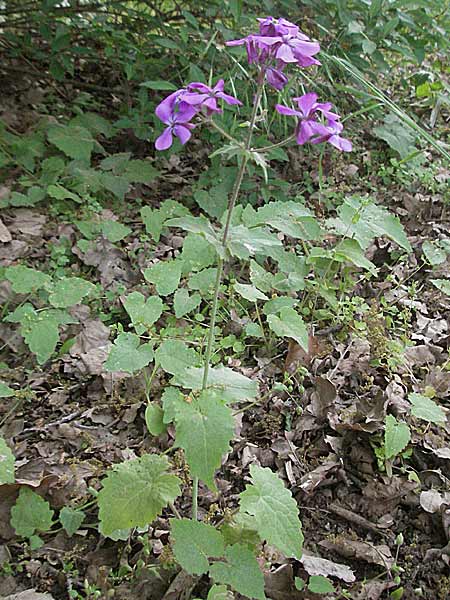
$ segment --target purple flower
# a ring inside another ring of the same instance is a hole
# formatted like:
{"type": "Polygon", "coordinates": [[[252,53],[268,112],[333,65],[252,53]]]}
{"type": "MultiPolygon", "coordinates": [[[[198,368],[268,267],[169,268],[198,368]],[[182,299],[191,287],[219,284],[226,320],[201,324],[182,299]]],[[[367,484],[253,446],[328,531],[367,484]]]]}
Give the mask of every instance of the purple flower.
{"type": "Polygon", "coordinates": [[[289,79],[282,71],[284,66],[291,63],[301,67],[322,64],[316,59],[312,57],[320,51],[320,45],[316,42],[311,41],[296,25],[282,18],[278,19],[269,16],[265,18],[259,18],[259,34],[252,34],[242,39],[225,42],[229,46],[245,45],[249,63],[258,63],[265,69],[268,83],[278,90],[283,89],[289,79]]]}
{"type": "Polygon", "coordinates": [[[232,96],[224,93],[224,80],[220,79],[213,88],[210,87],[202,83],[196,82],[189,84],[186,92],[182,95],[181,100],[192,106],[201,107],[206,107],[208,114],[215,112],[223,112],[217,105],[217,99],[221,99],[230,105],[243,105],[240,101],[232,96]]]}
{"type": "Polygon", "coordinates": [[[158,106],[159,112],[158,117],[167,127],[157,139],[155,143],[156,150],[166,150],[173,144],[173,135],[179,138],[180,142],[184,145],[191,137],[191,130],[195,126],[189,122],[197,112],[196,108],[183,103],[185,105],[180,107],[177,112],[170,109],[170,103],[168,103],[161,109],[164,101],[158,106]]]}
{"type": "Polygon", "coordinates": [[[292,108],[277,104],[276,109],[280,114],[297,117],[299,120],[296,129],[296,137],[298,145],[303,145],[308,142],[315,144],[321,143],[327,141],[340,150],[345,151],[352,151],[352,145],[350,141],[339,136],[344,127],[339,120],[339,115],[331,111],[332,106],[330,102],[324,103],[317,103],[318,96],[314,93],[308,93],[300,97],[294,98],[298,106],[297,110],[292,108]],[[322,116],[326,122],[324,123],[318,120],[318,114],[322,116]]]}

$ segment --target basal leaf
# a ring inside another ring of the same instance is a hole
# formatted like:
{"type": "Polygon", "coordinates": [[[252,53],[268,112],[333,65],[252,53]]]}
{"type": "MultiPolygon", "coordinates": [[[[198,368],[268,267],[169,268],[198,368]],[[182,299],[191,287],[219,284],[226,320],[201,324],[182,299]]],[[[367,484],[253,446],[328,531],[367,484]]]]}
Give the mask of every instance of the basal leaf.
{"type": "Polygon", "coordinates": [[[207,484],[209,488],[215,489],[214,478],[215,471],[220,467],[223,454],[230,450],[230,443],[234,433],[234,420],[230,408],[222,403],[220,399],[214,392],[207,390],[190,403],[186,402],[178,407],[176,414],[176,446],[184,449],[187,461],[192,475],[196,476],[207,484]]]}
{"type": "Polygon", "coordinates": [[[276,474],[269,469],[251,465],[250,472],[252,479],[252,485],[247,485],[245,491],[240,494],[240,509],[254,517],[258,532],[261,538],[277,548],[287,556],[299,559],[302,552],[303,537],[301,523],[299,519],[297,503],[290,492],[276,474]]]}
{"type": "Polygon", "coordinates": [[[176,415],[178,410],[182,410],[185,402],[186,402],[185,397],[180,390],[174,387],[166,387],[162,395],[161,399],[164,413],[163,422],[167,424],[175,421],[176,415]]]}
{"type": "Polygon", "coordinates": [[[175,292],[173,301],[175,313],[176,318],[180,318],[188,314],[194,310],[200,305],[201,301],[201,296],[197,293],[190,295],[189,294],[188,290],[184,288],[180,288],[175,292]]]}
{"type": "Polygon", "coordinates": [[[54,284],[49,296],[49,301],[55,308],[67,308],[80,303],[83,298],[95,290],[95,285],[79,277],[63,277],[54,284]]]}
{"type": "Polygon", "coordinates": [[[164,340],[155,353],[155,359],[166,372],[174,375],[183,373],[187,368],[198,365],[202,362],[198,354],[193,348],[189,348],[186,343],[180,340],[164,340]]]}
{"type": "Polygon", "coordinates": [[[107,220],[102,222],[101,226],[101,230],[103,234],[110,242],[115,243],[122,240],[126,237],[132,232],[131,228],[117,221],[111,220],[107,220]]]}
{"type": "Polygon", "coordinates": [[[14,483],[15,479],[14,470],[15,472],[15,459],[14,455],[11,450],[2,437],[0,437],[0,485],[14,483]]]}
{"type": "MultiPolygon", "coordinates": [[[[228,367],[218,366],[209,369],[207,384],[207,388],[216,392],[224,402],[252,401],[258,393],[258,386],[257,382],[250,379],[228,367]]],[[[203,369],[192,367],[187,369],[181,374],[176,375],[172,383],[187,389],[198,390],[202,390],[203,369]]]]}
{"type": "Polygon", "coordinates": [[[148,343],[140,345],[140,338],[136,335],[132,333],[121,333],[116,339],[108,357],[104,365],[105,369],[112,372],[121,371],[132,373],[140,370],[149,364],[153,359],[154,354],[152,345],[148,343]]]}
{"type": "Polygon", "coordinates": [[[17,293],[24,294],[31,293],[43,288],[51,282],[51,279],[49,275],[23,265],[7,267],[5,271],[5,276],[11,283],[13,291],[17,293]]]}
{"type": "Polygon", "coordinates": [[[365,269],[373,275],[377,275],[377,269],[371,261],[367,259],[363,251],[358,242],[354,239],[345,239],[339,243],[334,250],[334,259],[341,262],[348,261],[354,264],[354,265],[365,269]]]}
{"type": "Polygon", "coordinates": [[[209,571],[211,578],[220,583],[228,585],[241,594],[251,599],[262,600],[266,599],[264,592],[264,578],[254,554],[245,546],[240,544],[237,544],[227,547],[225,555],[227,562],[215,562],[211,567],[209,571]]]}
{"type": "Polygon", "coordinates": [[[164,416],[164,411],[157,403],[152,403],[147,405],[145,413],[145,420],[147,427],[151,435],[158,436],[165,432],[167,428],[163,420],[164,416]]]}
{"type": "Polygon", "coordinates": [[[184,240],[181,256],[183,263],[183,273],[186,274],[192,271],[198,271],[215,264],[217,260],[217,254],[215,249],[201,234],[188,233],[184,240]]]}
{"type": "Polygon", "coordinates": [[[154,284],[158,293],[163,296],[171,294],[177,289],[180,281],[182,268],[182,261],[176,260],[170,261],[162,261],[157,263],[151,267],[144,270],[144,276],[147,281],[154,284]]]}
{"type": "Polygon", "coordinates": [[[63,507],[60,512],[59,519],[63,528],[66,532],[69,537],[72,537],[80,527],[83,522],[85,518],[85,514],[83,511],[74,509],[69,507],[63,507]]]}
{"type": "Polygon", "coordinates": [[[0,398],[12,397],[15,393],[15,391],[6,384],[5,383],[0,381],[0,398]]]}
{"type": "Polygon", "coordinates": [[[324,594],[333,593],[335,590],[333,585],[331,581],[327,577],[320,575],[314,575],[310,576],[308,584],[308,590],[313,593],[318,594],[324,594]]]}
{"type": "Polygon", "coordinates": [[[241,296],[247,300],[252,302],[256,302],[259,300],[267,300],[269,299],[264,293],[260,291],[254,286],[247,284],[240,284],[238,283],[234,285],[235,291],[241,296]]]}
{"type": "Polygon", "coordinates": [[[167,473],[169,465],[166,456],[145,455],[139,458],[124,462],[114,466],[102,481],[103,486],[98,495],[99,517],[104,535],[109,535],[116,530],[134,527],[143,527],[151,523],[169,503],[174,501],[180,493],[180,479],[174,475],[167,473]]]}
{"type": "Polygon", "coordinates": [[[45,532],[51,529],[53,523],[52,521],[54,513],[50,508],[49,503],[45,501],[42,497],[27,487],[22,487],[15,505],[11,510],[11,524],[19,536],[30,537],[36,532],[45,532]]]}
{"type": "Polygon", "coordinates": [[[159,296],[152,296],[147,299],[139,292],[135,291],[124,298],[123,303],[125,309],[129,315],[136,332],[140,335],[147,331],[161,316],[163,309],[163,302],[159,296]]]}
{"type": "Polygon", "coordinates": [[[228,590],[225,585],[213,585],[210,589],[208,593],[207,600],[233,600],[234,596],[232,592],[228,590]]]}
{"type": "Polygon", "coordinates": [[[444,248],[436,243],[427,240],[422,243],[422,250],[426,258],[430,265],[436,266],[445,262],[447,257],[447,253],[444,248]]]}
{"type": "Polygon", "coordinates": [[[416,417],[431,423],[442,424],[446,422],[446,415],[442,408],[439,405],[429,398],[420,394],[412,393],[407,397],[411,404],[411,414],[416,417]]]}
{"type": "Polygon", "coordinates": [[[385,424],[385,456],[388,460],[396,456],[403,451],[409,442],[411,437],[409,428],[406,423],[397,421],[395,417],[387,414],[385,424]]]}
{"type": "Polygon", "coordinates": [[[173,519],[170,521],[171,527],[171,537],[173,540],[173,551],[178,562],[189,574],[201,575],[207,572],[209,568],[209,558],[218,558],[224,555],[225,549],[224,541],[220,532],[214,527],[208,524],[188,519],[173,519]]]}
{"type": "Polygon", "coordinates": [[[442,279],[432,279],[431,282],[433,285],[443,293],[449,296],[450,296],[450,280],[442,279]]]}
{"type": "Polygon", "coordinates": [[[279,317],[275,314],[269,314],[267,320],[270,328],[277,336],[284,337],[288,337],[294,339],[306,352],[308,349],[308,332],[305,324],[302,318],[293,308],[284,307],[279,310],[279,317]]]}

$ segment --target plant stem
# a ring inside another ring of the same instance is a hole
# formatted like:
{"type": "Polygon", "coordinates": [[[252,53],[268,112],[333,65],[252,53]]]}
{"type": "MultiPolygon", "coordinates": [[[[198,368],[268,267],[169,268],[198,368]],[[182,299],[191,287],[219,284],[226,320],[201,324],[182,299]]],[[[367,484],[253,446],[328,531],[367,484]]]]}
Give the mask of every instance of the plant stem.
{"type": "Polygon", "coordinates": [[[267,146],[260,148],[258,148],[254,149],[258,152],[267,152],[272,150],[278,148],[282,147],[288,144],[296,138],[296,137],[295,133],[284,140],[280,142],[267,146]]]}
{"type": "MultiPolygon", "coordinates": [[[[227,211],[227,218],[223,229],[222,240],[223,253],[225,256],[226,250],[226,246],[233,212],[240,190],[249,156],[253,132],[255,126],[257,114],[264,86],[265,70],[261,69],[258,76],[256,94],[250,120],[249,128],[239,169],[228,204],[227,211]]],[[[206,389],[208,380],[210,361],[213,349],[215,338],[215,328],[220,287],[223,272],[224,260],[219,256],[212,305],[210,323],[207,341],[207,346],[204,358],[204,362],[202,384],[202,391],[206,389]]],[[[198,477],[193,477],[192,505],[192,519],[197,521],[198,511],[198,477]]]]}

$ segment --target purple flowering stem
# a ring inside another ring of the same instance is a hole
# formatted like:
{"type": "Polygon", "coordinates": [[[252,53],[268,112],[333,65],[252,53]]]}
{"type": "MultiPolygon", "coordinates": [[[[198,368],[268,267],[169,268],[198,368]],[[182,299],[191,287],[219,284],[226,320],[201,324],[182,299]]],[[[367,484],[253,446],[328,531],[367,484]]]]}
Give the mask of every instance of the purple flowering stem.
{"type": "MultiPolygon", "coordinates": [[[[251,148],[252,137],[255,126],[257,114],[261,99],[264,86],[265,70],[262,68],[259,72],[257,83],[257,88],[247,136],[244,147],[244,151],[238,172],[228,204],[227,211],[227,219],[222,234],[222,245],[225,250],[234,207],[238,198],[245,172],[248,159],[248,154],[251,148]]],[[[204,358],[202,385],[202,391],[206,389],[208,380],[209,368],[215,337],[214,333],[217,315],[218,300],[223,271],[223,259],[219,256],[216,276],[206,350],[204,358]]],[[[192,506],[192,520],[198,520],[198,477],[193,477],[192,506]]]]}

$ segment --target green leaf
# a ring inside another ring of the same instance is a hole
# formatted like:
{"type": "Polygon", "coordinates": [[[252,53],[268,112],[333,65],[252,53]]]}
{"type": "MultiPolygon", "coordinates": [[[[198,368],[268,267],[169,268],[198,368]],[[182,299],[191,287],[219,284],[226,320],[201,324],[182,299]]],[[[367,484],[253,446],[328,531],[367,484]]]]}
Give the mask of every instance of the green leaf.
{"type": "Polygon", "coordinates": [[[154,355],[151,343],[140,345],[140,338],[136,335],[132,333],[120,333],[116,339],[108,357],[104,365],[105,370],[113,372],[118,371],[133,373],[142,369],[152,361],[154,355]]]}
{"type": "MultiPolygon", "coordinates": [[[[218,366],[219,367],[210,368],[208,372],[207,388],[216,391],[224,401],[232,402],[247,401],[254,400],[258,392],[258,387],[257,382],[250,379],[228,367],[218,366]]],[[[202,390],[203,368],[190,367],[182,375],[178,374],[174,377],[173,384],[187,389],[198,390],[202,390]]]]}
{"type": "Polygon", "coordinates": [[[49,503],[36,493],[27,487],[22,487],[15,505],[11,508],[11,524],[19,536],[30,537],[36,532],[45,532],[51,530],[54,512],[50,508],[49,503]]]}
{"type": "Polygon", "coordinates": [[[143,87],[154,90],[163,91],[174,91],[178,88],[170,82],[162,80],[150,80],[139,84],[143,87]]]}
{"type": "Polygon", "coordinates": [[[392,214],[384,207],[375,203],[369,199],[358,197],[350,197],[345,199],[344,203],[337,209],[338,218],[328,220],[326,225],[339,234],[349,238],[354,238],[360,245],[362,249],[367,249],[374,238],[386,236],[408,252],[413,251],[408,240],[404,229],[398,217],[392,214]]]}
{"type": "Polygon", "coordinates": [[[402,452],[409,442],[411,437],[409,428],[407,424],[402,422],[397,421],[395,417],[387,414],[385,424],[385,456],[388,460],[396,456],[401,452],[402,452]]]}
{"type": "Polygon", "coordinates": [[[176,414],[176,446],[184,449],[187,462],[193,475],[198,477],[207,484],[210,489],[215,489],[214,478],[215,471],[220,467],[223,454],[230,450],[230,443],[234,433],[234,421],[231,409],[223,404],[218,396],[214,392],[207,390],[191,403],[186,402],[178,407],[176,414]]]}
{"type": "Polygon", "coordinates": [[[214,228],[205,216],[196,217],[189,215],[178,218],[173,218],[165,222],[165,226],[176,227],[192,233],[203,235],[208,242],[213,245],[219,255],[223,257],[223,250],[221,241],[218,237],[214,228]]]}
{"type": "Polygon", "coordinates": [[[173,540],[173,549],[176,559],[183,569],[191,574],[198,575],[205,574],[209,568],[209,563],[208,558],[218,558],[224,555],[225,549],[224,541],[219,531],[213,526],[200,522],[187,519],[173,519],[170,521],[171,529],[171,537],[173,540]]]}
{"type": "Polygon", "coordinates": [[[162,395],[161,399],[164,413],[163,422],[167,424],[175,421],[176,415],[178,411],[183,409],[183,404],[186,402],[185,397],[178,388],[170,387],[166,387],[162,395]]]}
{"type": "Polygon", "coordinates": [[[255,261],[251,259],[250,264],[250,279],[253,284],[258,288],[264,292],[269,292],[273,288],[274,280],[274,275],[266,270],[262,267],[255,261]]]}
{"type": "Polygon", "coordinates": [[[127,165],[123,176],[133,183],[138,183],[149,184],[160,176],[160,172],[151,165],[149,161],[145,160],[131,160],[127,165]]]}
{"type": "Polygon", "coordinates": [[[401,119],[393,113],[389,113],[385,118],[383,124],[377,127],[372,128],[373,134],[379,138],[384,140],[389,146],[399,154],[401,158],[405,158],[415,151],[415,147],[414,144],[416,136],[413,130],[401,119]]]}
{"type": "Polygon", "coordinates": [[[373,263],[366,258],[361,247],[357,241],[353,239],[345,239],[339,243],[334,250],[334,258],[342,262],[347,260],[357,266],[365,269],[373,275],[377,275],[377,269],[373,263]]]}
{"type": "Polygon", "coordinates": [[[430,265],[435,266],[441,264],[446,261],[447,255],[446,251],[440,246],[434,243],[429,241],[425,241],[422,246],[422,250],[426,258],[430,265]]]}
{"type": "Polygon", "coordinates": [[[114,129],[110,122],[99,114],[91,112],[85,112],[75,117],[70,121],[70,125],[80,125],[90,131],[95,135],[101,134],[108,138],[112,137],[114,133],[114,129]]]}
{"type": "Polygon", "coordinates": [[[245,491],[240,494],[240,510],[254,516],[259,536],[284,553],[286,557],[300,558],[302,551],[303,537],[301,525],[298,514],[298,506],[291,493],[284,485],[277,475],[268,468],[262,468],[255,465],[250,465],[250,472],[252,479],[252,485],[247,485],[245,491]]]}
{"type": "Polygon", "coordinates": [[[157,263],[151,267],[144,270],[144,278],[155,285],[158,294],[165,296],[173,293],[177,288],[180,282],[182,267],[182,261],[176,260],[170,261],[162,261],[157,263]]]}
{"type": "Polygon", "coordinates": [[[313,213],[309,209],[299,202],[289,201],[287,202],[271,202],[258,209],[255,215],[249,215],[246,221],[246,226],[269,225],[275,229],[293,238],[305,240],[316,240],[321,238],[321,228],[313,213]]]}
{"type": "Polygon", "coordinates": [[[79,277],[63,277],[54,284],[49,296],[49,301],[55,308],[67,308],[80,303],[83,298],[95,290],[95,285],[79,277]]]}
{"type": "Polygon", "coordinates": [[[264,227],[257,227],[250,229],[241,224],[230,228],[227,245],[231,254],[242,259],[246,259],[257,254],[262,254],[267,255],[271,249],[282,246],[281,242],[275,234],[270,232],[264,227]]]}
{"type": "Polygon", "coordinates": [[[252,302],[256,302],[259,300],[268,300],[268,297],[264,293],[260,291],[254,286],[247,284],[240,284],[238,283],[234,285],[235,291],[244,298],[252,302]]]}
{"type": "Polygon", "coordinates": [[[203,294],[212,294],[215,286],[217,274],[217,268],[207,268],[194,274],[190,276],[188,283],[189,289],[193,290],[197,290],[203,294]]]}
{"type": "Polygon", "coordinates": [[[213,585],[210,589],[208,593],[207,600],[233,600],[234,596],[233,596],[232,592],[228,591],[227,587],[224,585],[213,585]]]}
{"type": "Polygon", "coordinates": [[[215,264],[217,258],[217,254],[214,247],[200,234],[188,233],[184,240],[181,256],[183,263],[183,273],[188,273],[191,271],[198,271],[215,264]]]}
{"type": "Polygon", "coordinates": [[[14,455],[11,450],[2,437],[0,437],[0,485],[14,483],[15,479],[14,470],[15,472],[15,459],[14,455]]]}
{"type": "Polygon", "coordinates": [[[86,162],[90,161],[91,155],[94,148],[94,140],[91,134],[85,127],[79,126],[73,126],[53,125],[48,128],[47,135],[49,142],[55,146],[70,158],[86,162]]]}
{"type": "Polygon", "coordinates": [[[176,201],[170,200],[166,200],[161,205],[159,209],[153,209],[149,206],[145,206],[140,210],[141,217],[145,225],[147,231],[153,238],[156,243],[159,241],[165,221],[171,217],[188,215],[189,213],[188,209],[176,201]]]}
{"type": "Polygon", "coordinates": [[[98,175],[98,180],[103,187],[107,190],[113,193],[119,200],[123,200],[125,195],[128,191],[130,186],[129,182],[127,178],[123,176],[117,176],[110,173],[102,173],[98,175]]]}
{"type": "Polygon", "coordinates": [[[0,381],[0,398],[2,398],[11,397],[15,395],[15,391],[6,384],[5,383],[0,381]]]}
{"type": "Polygon", "coordinates": [[[202,362],[198,354],[194,349],[190,348],[181,340],[164,340],[155,353],[155,361],[167,372],[174,375],[179,374],[181,375],[187,368],[198,365],[202,362]]]}
{"type": "Polygon", "coordinates": [[[215,581],[228,585],[241,594],[249,598],[259,600],[265,600],[264,587],[264,578],[257,561],[254,555],[246,546],[239,544],[227,547],[225,555],[227,562],[215,562],[211,567],[209,571],[210,575],[215,581]]]}
{"type": "Polygon", "coordinates": [[[6,268],[5,273],[5,277],[10,281],[14,292],[22,294],[26,294],[34,292],[48,285],[51,281],[50,276],[34,269],[21,265],[6,268]]]}
{"type": "Polygon", "coordinates": [[[302,318],[293,308],[284,307],[279,310],[280,318],[274,314],[269,314],[267,320],[270,328],[278,337],[288,337],[294,339],[306,352],[308,349],[308,340],[309,340],[307,328],[302,318]]]}
{"type": "Polygon", "coordinates": [[[412,393],[407,396],[411,404],[411,415],[431,423],[442,424],[446,422],[446,415],[442,408],[432,400],[429,398],[420,394],[412,393]]]}
{"type": "Polygon", "coordinates": [[[196,202],[202,210],[212,217],[220,219],[227,207],[228,199],[227,188],[226,184],[221,184],[211,187],[208,191],[203,189],[197,190],[194,194],[194,198],[196,202]]]}
{"type": "Polygon", "coordinates": [[[102,221],[101,230],[103,234],[110,242],[115,243],[122,240],[129,235],[133,230],[117,221],[110,220],[102,221]]]}
{"type": "Polygon", "coordinates": [[[308,590],[312,592],[318,594],[324,594],[333,593],[335,590],[333,585],[331,581],[325,577],[321,575],[313,575],[315,576],[310,576],[308,584],[308,590]]]}
{"type": "Polygon", "coordinates": [[[108,535],[119,529],[124,529],[134,527],[143,527],[151,523],[161,512],[164,507],[175,500],[180,493],[180,479],[174,475],[167,473],[169,465],[166,456],[148,455],[143,456],[114,466],[102,482],[103,486],[98,495],[99,517],[104,535],[108,535]]]}
{"type": "Polygon", "coordinates": [[[432,279],[431,282],[435,287],[443,293],[450,296],[450,280],[442,279],[432,279]]]}
{"type": "Polygon", "coordinates": [[[175,292],[173,302],[175,313],[176,318],[180,318],[188,314],[194,310],[200,305],[201,301],[201,296],[197,293],[190,295],[188,291],[184,288],[180,288],[175,292]]]}
{"type": "Polygon", "coordinates": [[[85,513],[80,510],[76,510],[69,507],[64,507],[60,512],[59,519],[63,528],[66,532],[69,537],[72,537],[80,527],[83,522],[85,518],[85,513]]]}
{"type": "Polygon", "coordinates": [[[163,420],[164,416],[164,412],[160,405],[152,403],[147,405],[145,413],[145,420],[147,427],[148,431],[154,436],[158,436],[165,432],[167,428],[163,420]]]}
{"type": "Polygon", "coordinates": [[[280,312],[282,308],[286,307],[287,308],[292,308],[299,302],[295,299],[290,297],[283,296],[281,297],[276,297],[272,299],[265,303],[262,311],[266,316],[272,314],[276,314],[280,312]]]}
{"type": "Polygon", "coordinates": [[[140,335],[149,329],[161,316],[163,309],[163,302],[159,296],[153,296],[147,299],[139,292],[133,292],[124,298],[123,303],[125,309],[129,315],[136,332],[140,335]]]}

